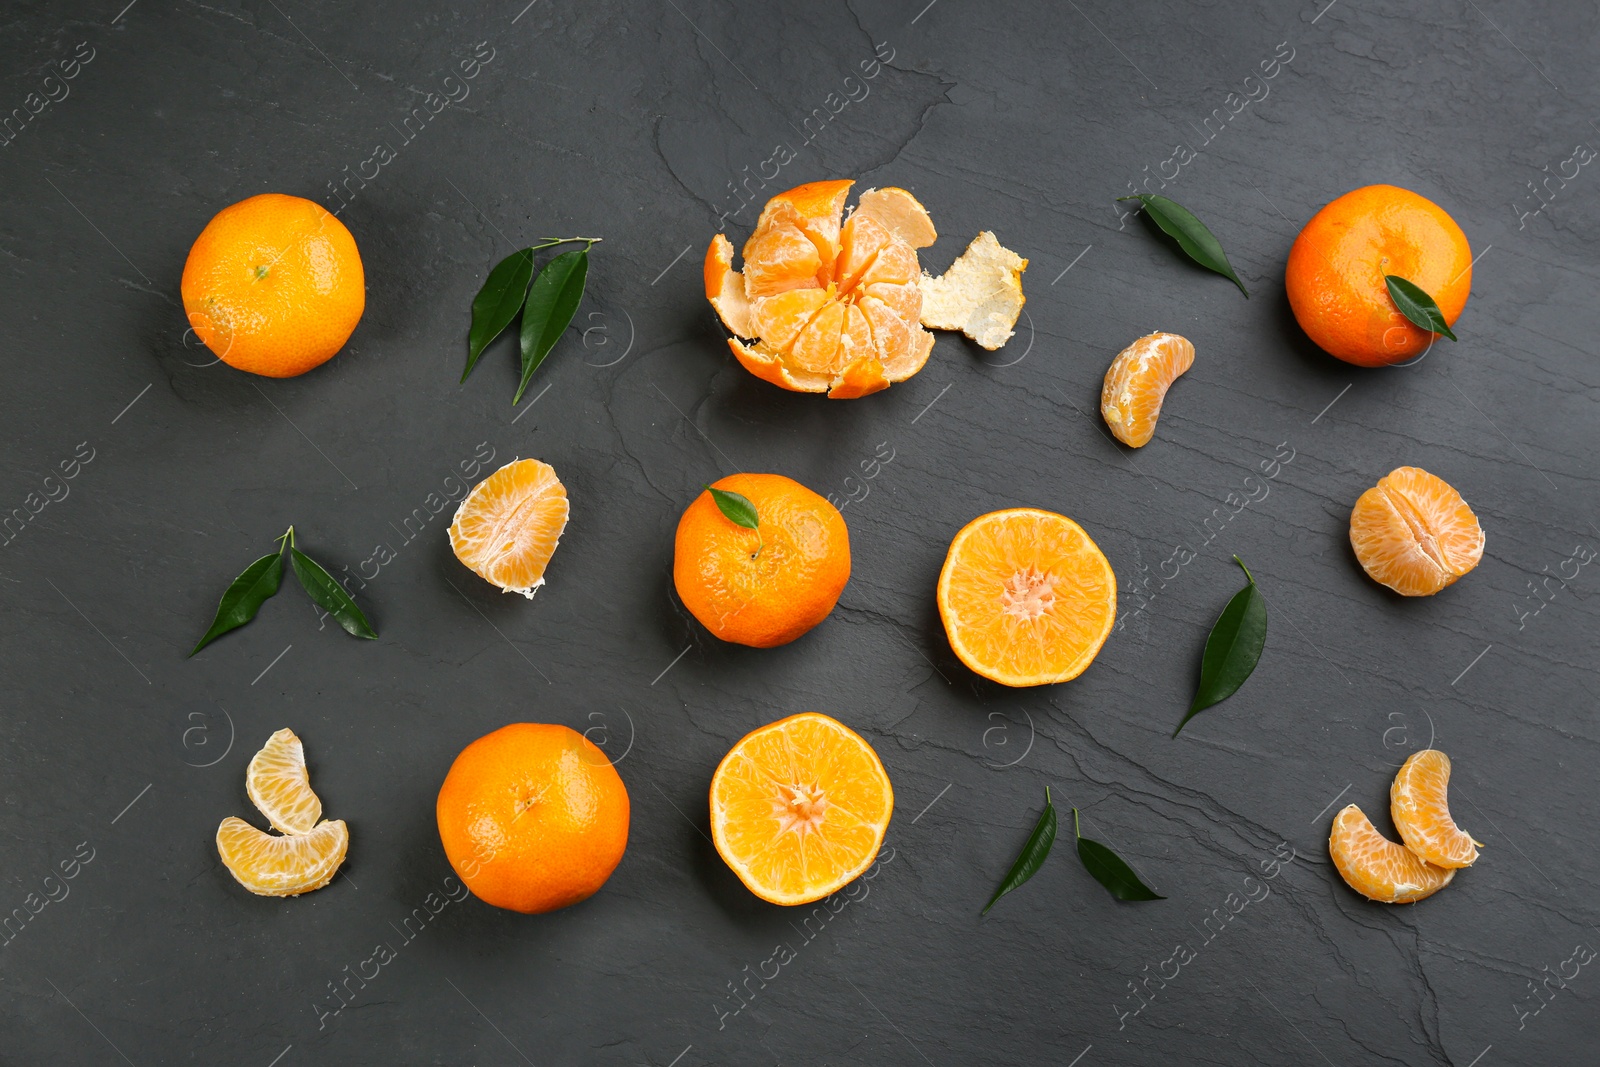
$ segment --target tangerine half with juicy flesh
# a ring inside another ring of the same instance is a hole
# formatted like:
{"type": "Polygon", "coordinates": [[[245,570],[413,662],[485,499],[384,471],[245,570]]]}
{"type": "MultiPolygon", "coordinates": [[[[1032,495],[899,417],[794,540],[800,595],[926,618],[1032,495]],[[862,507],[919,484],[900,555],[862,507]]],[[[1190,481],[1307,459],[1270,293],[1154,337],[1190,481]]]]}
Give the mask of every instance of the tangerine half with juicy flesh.
{"type": "Polygon", "coordinates": [[[988,513],[967,524],[953,539],[940,575],[937,592],[938,609],[953,651],[973,671],[1000,684],[1017,687],[1057,683],[1075,678],[1089,666],[1110,634],[1116,614],[1117,584],[1111,564],[1083,528],[1065,516],[1037,508],[1015,508],[988,513]]]}
{"type": "Polygon", "coordinates": [[[1471,289],[1472,255],[1465,234],[1445,210],[1417,193],[1382,183],[1357,189],[1328,203],[1306,224],[1290,249],[1285,278],[1288,299],[1298,323],[1314,343],[1333,356],[1356,365],[1375,367],[1406,361],[1426,351],[1438,335],[1411,323],[1397,308],[1386,286],[1385,275],[1399,276],[1423,289],[1437,304],[1447,324],[1453,325],[1463,310],[1471,289]]]}
{"type": "Polygon", "coordinates": [[[1334,819],[1329,841],[1330,855],[1341,876],[1351,888],[1369,900],[1386,903],[1408,903],[1424,899],[1450,883],[1456,870],[1432,865],[1403,845],[1392,842],[1381,835],[1357,805],[1351,804],[1342,809],[1334,819]]]}
{"type": "Polygon", "coordinates": [[[1194,344],[1179,335],[1157,332],[1138,339],[1115,357],[1104,377],[1101,402],[1102,415],[1113,435],[1121,442],[1135,448],[1142,447],[1152,439],[1166,394],[1172,383],[1192,366],[1195,354],[1194,344]]]}
{"type": "Polygon", "coordinates": [[[304,198],[275,193],[257,195],[223,209],[204,228],[189,251],[180,286],[184,307],[194,334],[224,362],[240,370],[275,378],[298,376],[328,361],[346,344],[365,310],[364,269],[353,237],[343,223],[322,206],[304,198]]]}
{"type": "Polygon", "coordinates": [[[707,489],[687,507],[677,527],[674,551],[674,585],[683,604],[712,634],[723,640],[762,649],[794,641],[822,621],[832,610],[850,576],[851,560],[848,530],[839,509],[827,500],[796,481],[781,475],[740,473],[718,480],[712,487],[743,496],[755,506],[759,521],[755,530],[738,525],[722,513],[707,489]]]}
{"type": "Polygon", "coordinates": [[[1397,774],[1391,788],[1391,817],[1408,849],[1427,862],[1442,868],[1463,868],[1471,865],[1478,858],[1477,843],[1470,835],[1458,828],[1450,812],[1448,802],[1448,784],[1452,763],[1446,754],[1437,750],[1427,749],[1411,754],[1397,774]]]}
{"type": "Polygon", "coordinates": [[[1399,467],[1362,494],[1352,510],[1349,537],[1358,562],[1372,579],[1404,596],[1432,596],[1470,571],[1481,561],[1486,538],[1474,512],[1455,489],[1435,475],[1415,467],[1399,467]]]}
{"type": "Polygon", "coordinates": [[[774,904],[802,905],[829,896],[865,872],[877,856],[893,813],[892,784],[873,748],[855,732],[829,716],[810,712],[794,715],[751,732],[733,746],[716,769],[710,786],[710,821],[715,847],[725,862],[755,895],[774,904]]]}
{"type": "Polygon", "coordinates": [[[451,547],[459,561],[504,592],[515,592],[531,599],[537,589],[545,584],[545,572],[566,526],[570,510],[567,494],[553,467],[536,459],[519,459],[504,466],[473,487],[460,504],[449,529],[451,547]]]}
{"type": "Polygon", "coordinates": [[[445,855],[465,885],[485,903],[523,913],[542,913],[573,905],[600,890],[623,857],[629,833],[630,803],[626,787],[605,753],[580,733],[562,725],[519,723],[502,727],[467,746],[455,759],[440,789],[435,809],[445,855]]]}

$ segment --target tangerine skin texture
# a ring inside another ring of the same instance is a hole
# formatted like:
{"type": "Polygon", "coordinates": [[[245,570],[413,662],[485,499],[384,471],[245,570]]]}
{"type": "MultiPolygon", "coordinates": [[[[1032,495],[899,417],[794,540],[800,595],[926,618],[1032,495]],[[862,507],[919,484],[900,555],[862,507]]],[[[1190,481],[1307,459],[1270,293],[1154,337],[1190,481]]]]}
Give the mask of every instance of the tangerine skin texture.
{"type": "Polygon", "coordinates": [[[445,854],[465,885],[485,903],[527,914],[543,913],[576,904],[597,892],[621,860],[629,838],[630,804],[626,787],[605,753],[579,733],[563,725],[513,723],[468,744],[454,761],[440,790],[435,810],[445,854]]]}
{"type": "Polygon", "coordinates": [[[1285,278],[1287,294],[1296,319],[1311,340],[1329,354],[1355,365],[1375,367],[1406,361],[1429,349],[1436,335],[1410,323],[1394,305],[1383,278],[1386,273],[1412,281],[1433,297],[1451,326],[1465,307],[1471,286],[1471,251],[1463,231],[1442,208],[1416,193],[1390,185],[1373,185],[1347,193],[1324,206],[1304,227],[1289,253],[1285,278]]]}
{"type": "Polygon", "coordinates": [[[205,227],[190,250],[180,285],[185,310],[196,335],[224,362],[238,369],[269,377],[283,378],[300,375],[326,362],[344,346],[361,318],[365,302],[364,272],[354,238],[336,217],[311,200],[276,193],[254,196],[222,210],[205,227]]]}
{"type": "Polygon", "coordinates": [[[738,473],[716,481],[715,488],[741,494],[754,503],[760,518],[760,533],[737,525],[721,513],[709,492],[703,491],[684,512],[675,536],[674,583],[683,605],[712,633],[723,640],[763,649],[792,642],[818,624],[831,612],[850,576],[849,534],[841,513],[828,500],[782,475],[738,473]]]}

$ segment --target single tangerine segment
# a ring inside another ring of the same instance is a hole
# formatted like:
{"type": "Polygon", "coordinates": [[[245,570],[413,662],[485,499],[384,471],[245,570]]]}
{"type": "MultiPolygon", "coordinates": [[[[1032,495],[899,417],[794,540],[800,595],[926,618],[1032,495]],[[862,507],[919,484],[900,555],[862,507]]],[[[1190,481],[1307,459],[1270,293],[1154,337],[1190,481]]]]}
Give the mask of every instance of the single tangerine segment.
{"type": "Polygon", "coordinates": [[[720,512],[709,491],[702,492],[682,514],[675,536],[673,572],[675,589],[684,605],[711,633],[723,640],[765,649],[793,641],[821,622],[832,610],[850,576],[851,561],[848,529],[837,507],[793,479],[774,474],[734,474],[713,483],[714,488],[743,495],[755,505],[760,521],[756,531],[735,524],[720,512]]]}
{"type": "Polygon", "coordinates": [[[1437,750],[1425,749],[1411,755],[1397,774],[1391,788],[1391,813],[1393,821],[1408,849],[1427,862],[1442,868],[1463,868],[1471,865],[1478,857],[1477,844],[1470,835],[1458,828],[1449,811],[1447,790],[1452,764],[1447,755],[1437,750]]]}
{"type": "Polygon", "coordinates": [[[275,829],[284,834],[303,834],[311,832],[321,819],[322,805],[309,783],[302,742],[292,730],[286,728],[276,731],[250,761],[246,775],[246,790],[251,800],[275,829]]]}
{"type": "Polygon", "coordinates": [[[229,816],[221,822],[216,837],[216,844],[223,863],[239,883],[252,893],[265,896],[293,896],[322,888],[330,882],[345,858],[349,841],[348,829],[343,820],[324,821],[307,833],[282,836],[267,833],[236,817],[229,816]]]}
{"type": "Polygon", "coordinates": [[[1450,883],[1456,871],[1430,864],[1406,848],[1383,837],[1357,805],[1351,804],[1342,809],[1334,819],[1329,841],[1330,854],[1340,874],[1350,887],[1368,899],[1386,903],[1408,903],[1424,899],[1450,883]]]}
{"type": "Polygon", "coordinates": [[[813,712],[794,715],[751,732],[733,746],[716,769],[710,786],[710,820],[715,847],[726,863],[753,893],[772,904],[799,905],[826,897],[861,875],[875,860],[893,813],[893,794],[890,781],[874,749],[856,733],[829,716],[813,712]]]}
{"type": "Polygon", "coordinates": [[[531,599],[536,589],[545,584],[545,572],[567,523],[570,508],[567,494],[553,467],[536,459],[520,459],[504,466],[476,485],[460,504],[449,529],[450,544],[457,558],[481,577],[505,592],[517,592],[531,599]]]}
{"type": "Polygon", "coordinates": [[[1180,335],[1157,332],[1140,338],[1119,353],[1113,360],[1104,377],[1101,402],[1102,414],[1113,435],[1124,444],[1137,448],[1146,445],[1152,438],[1164,399],[1172,383],[1192,366],[1195,353],[1194,345],[1180,335]]]}
{"type": "Polygon", "coordinates": [[[1377,485],[1363,493],[1352,510],[1349,537],[1357,559],[1369,577],[1403,596],[1434,595],[1473,569],[1481,560],[1486,538],[1476,516],[1457,491],[1445,481],[1419,468],[1401,466],[1379,480],[1377,485]]]}
{"type": "Polygon", "coordinates": [[[937,592],[938,609],[953,651],[967,666],[980,675],[1007,686],[1031,686],[1067,681],[1080,675],[1094,659],[1113,627],[1118,589],[1113,569],[1096,544],[1076,522],[1062,515],[1035,508],[1018,508],[993,512],[974,519],[955,535],[940,575],[937,592]]]}

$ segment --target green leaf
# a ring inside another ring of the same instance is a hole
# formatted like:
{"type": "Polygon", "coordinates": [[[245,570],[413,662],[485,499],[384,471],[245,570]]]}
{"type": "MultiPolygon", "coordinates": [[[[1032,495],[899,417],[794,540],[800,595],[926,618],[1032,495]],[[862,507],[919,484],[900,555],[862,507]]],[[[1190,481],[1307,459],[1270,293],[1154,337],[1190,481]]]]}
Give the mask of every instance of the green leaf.
{"type": "Polygon", "coordinates": [[[1139,200],[1160,229],[1176,240],[1182,250],[1197,263],[1233,281],[1247,299],[1249,294],[1231,266],[1220,243],[1211,232],[1193,213],[1166,197],[1150,194],[1116,198],[1120,200],[1139,200]]]}
{"type": "Polygon", "coordinates": [[[463,384],[472,372],[483,351],[514,319],[526,300],[533,273],[534,260],[533,249],[529,248],[513,253],[494,267],[472,303],[472,323],[469,334],[469,355],[461,380],[463,384]]]}
{"type": "Polygon", "coordinates": [[[521,332],[522,378],[513,403],[519,402],[533,375],[572,320],[582,298],[586,281],[588,257],[586,248],[557,255],[542,269],[530,288],[523,314],[521,332]]]}
{"type": "Polygon", "coordinates": [[[300,583],[313,600],[335,617],[340,626],[353,636],[374,640],[378,635],[350,596],[326,570],[291,544],[290,551],[292,567],[300,583]]]}
{"type": "Polygon", "coordinates": [[[1195,714],[1232,696],[1254,670],[1264,647],[1267,622],[1266,604],[1249,571],[1238,557],[1233,558],[1245,572],[1249,584],[1231,598],[1214,625],[1204,648],[1199,685],[1190,708],[1174,733],[1174,737],[1195,714]]]}
{"type": "Polygon", "coordinates": [[[218,637],[251,621],[264,601],[274,595],[280,587],[283,569],[281,551],[256,559],[232,582],[221,598],[212,624],[189,655],[192,656],[218,637]]]}
{"type": "Polygon", "coordinates": [[[1047,786],[1045,807],[1034,828],[1013,865],[981,913],[986,914],[1000,898],[1028,881],[1041,867],[1050,851],[1057,833],[1057,817],[1047,786]]]}
{"type": "Polygon", "coordinates": [[[1119,900],[1136,902],[1167,899],[1151,891],[1116,853],[1103,844],[1080,836],[1078,810],[1073,807],[1074,825],[1079,858],[1086,870],[1119,900]]]}
{"type": "Polygon", "coordinates": [[[1453,341],[1457,340],[1438,305],[1426,291],[1405,278],[1386,274],[1384,278],[1390,296],[1399,311],[1413,324],[1432,333],[1441,334],[1453,341]]]}
{"type": "Polygon", "coordinates": [[[754,530],[759,529],[759,514],[753,502],[741,494],[716,488],[709,485],[703,486],[711,495],[713,500],[723,515],[738,526],[754,530]]]}

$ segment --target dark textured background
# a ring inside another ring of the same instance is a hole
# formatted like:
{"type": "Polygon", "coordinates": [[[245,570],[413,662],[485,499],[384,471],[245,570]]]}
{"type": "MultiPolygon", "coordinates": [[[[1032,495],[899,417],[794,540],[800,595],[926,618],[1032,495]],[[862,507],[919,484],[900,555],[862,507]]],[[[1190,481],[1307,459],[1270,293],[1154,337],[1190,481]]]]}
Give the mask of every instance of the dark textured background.
{"type": "Polygon", "coordinates": [[[0,318],[6,362],[0,509],[45,507],[1,552],[0,913],[23,907],[62,861],[92,857],[0,950],[0,1064],[1073,1064],[1571,1064],[1594,1061],[1595,966],[1536,1000],[1528,983],[1597,945],[1595,651],[1595,548],[1597,171],[1584,165],[1540,213],[1530,187],[1597,142],[1596,8],[1573,0],[976,3],[966,0],[737,4],[719,0],[443,5],[115,1],[84,6],[11,2],[0,20],[0,115],[22,107],[83,41],[94,56],[0,152],[0,318]],[[945,334],[919,377],[856,403],[780,393],[735,366],[701,293],[699,258],[739,179],[782,144],[797,154],[762,195],[825,176],[912,188],[944,234],[923,262],[939,272],[982,227],[1031,260],[1018,338],[994,355],[945,334]],[[451,902],[409,942],[399,923],[445,884],[432,802],[450,760],[471,738],[518,719],[586,728],[616,759],[635,804],[629,853],[601,895],[544,918],[451,902]],[[726,747],[754,726],[806,708],[834,713],[874,743],[895,782],[899,807],[871,890],[804,941],[797,915],[751,897],[707,844],[706,783],[726,747]],[[343,212],[368,271],[368,309],[346,352],[302,379],[269,382],[216,365],[186,332],[176,287],[189,244],[216,210],[264,190],[320,199],[385,141],[400,150],[343,212]],[[1460,337],[1408,369],[1357,370],[1316,352],[1296,329],[1281,290],[1282,264],[1299,225],[1334,195],[1377,181],[1413,188],[1451,211],[1480,255],[1460,337]],[[1027,503],[1073,515],[1114,561],[1127,622],[1078,681],[1012,692],[976,679],[952,657],[934,611],[933,584],[951,534],[979,512],[1027,503]],[[849,503],[855,574],[832,618],[788,648],[757,651],[718,644],[678,609],[669,584],[672,529],[700,483],[737,469],[783,472],[849,503]],[[1324,845],[1334,803],[1358,802],[1384,827],[1391,770],[1430,738],[1455,759],[1454,811],[1487,848],[1447,891],[1413,908],[1369,905],[1340,884],[1324,845]],[[403,523],[481,443],[498,464],[529,454],[554,463],[574,499],[567,536],[535,601],[499,595],[452,559],[442,514],[408,542],[403,523]],[[224,815],[254,816],[241,784],[249,754],[285,724],[303,736],[325,810],[352,827],[347,876],[301,900],[249,897],[218,863],[211,835],[224,815]],[[1362,490],[1398,464],[1422,465],[1460,488],[1488,531],[1482,566],[1441,596],[1404,602],[1363,577],[1346,544],[1347,511],[1362,490]],[[492,263],[535,237],[601,234],[580,316],[515,410],[513,353],[503,344],[459,387],[470,299],[492,263]],[[291,585],[249,627],[184,660],[228,580],[292,521],[312,555],[354,569],[385,544],[395,555],[359,595],[383,637],[366,644],[327,627],[291,585]],[[1276,52],[1293,58],[1166,189],[1217,231],[1253,297],[1186,262],[1112,200],[1164,162],[1276,52]],[[1153,328],[1185,333],[1199,349],[1150,446],[1133,454],[1109,442],[1095,413],[1101,375],[1117,349],[1153,328]],[[1062,844],[1038,876],[980,921],[978,910],[1027,833],[1048,785],[1170,899],[1118,905],[1062,844]],[[1241,581],[1231,553],[1250,563],[1272,610],[1266,655],[1240,694],[1168,738],[1191,693],[1206,627],[1241,581]],[[382,942],[397,955],[337,1016],[329,988],[382,942]],[[1203,921],[1267,863],[1271,890],[1207,942],[1203,921]],[[803,123],[847,82],[878,45],[891,60],[830,123],[803,123]],[[738,1013],[728,985],[759,969],[782,941],[798,955],[738,1013]],[[1158,973],[1180,942],[1193,957],[1140,1013],[1128,983],[1158,973]],[[468,90],[405,145],[395,129],[425,96],[468,90]],[[445,82],[481,41],[494,56],[470,82],[445,82]],[[1203,547],[1208,516],[1268,487],[1203,547]],[[1180,543],[1199,554],[1160,590],[1157,573],[1180,543]],[[44,480],[77,450],[93,457],[69,483],[44,480]],[[881,443],[893,462],[859,481],[881,443]],[[1265,484],[1261,462],[1293,453],[1265,484]]]}

